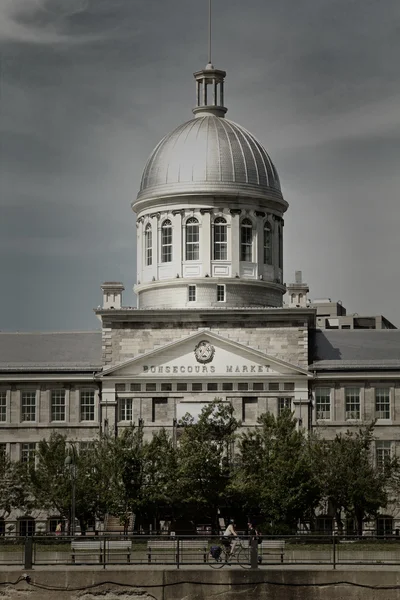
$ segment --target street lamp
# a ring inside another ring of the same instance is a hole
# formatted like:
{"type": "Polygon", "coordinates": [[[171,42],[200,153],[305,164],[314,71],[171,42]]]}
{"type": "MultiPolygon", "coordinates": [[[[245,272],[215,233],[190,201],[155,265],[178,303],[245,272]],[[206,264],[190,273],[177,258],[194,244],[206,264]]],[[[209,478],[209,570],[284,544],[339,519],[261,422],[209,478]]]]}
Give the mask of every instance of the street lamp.
{"type": "Polygon", "coordinates": [[[70,473],[71,481],[71,516],[70,533],[73,538],[75,535],[75,494],[76,496],[75,483],[76,467],[74,459],[71,455],[67,455],[64,462],[65,466],[69,469],[70,473]]]}

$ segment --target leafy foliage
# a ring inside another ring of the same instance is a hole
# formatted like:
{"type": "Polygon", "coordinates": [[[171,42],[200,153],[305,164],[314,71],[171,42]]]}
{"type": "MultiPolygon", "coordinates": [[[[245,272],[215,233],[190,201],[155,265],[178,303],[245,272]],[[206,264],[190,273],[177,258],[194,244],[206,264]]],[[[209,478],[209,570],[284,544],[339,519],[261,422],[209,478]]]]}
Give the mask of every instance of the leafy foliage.
{"type": "Polygon", "coordinates": [[[15,508],[25,509],[42,508],[71,521],[72,485],[75,489],[75,513],[84,532],[88,521],[103,517],[108,513],[118,516],[125,524],[130,514],[135,514],[137,527],[142,523],[152,523],[157,529],[160,520],[191,522],[193,527],[200,523],[210,523],[218,528],[218,516],[256,517],[266,533],[288,533],[296,531],[299,523],[312,525],[318,511],[334,514],[339,531],[343,530],[343,516],[354,519],[360,532],[365,521],[374,518],[390,501],[390,494],[397,497],[400,486],[400,471],[397,458],[390,458],[381,466],[376,466],[372,458],[374,443],[374,423],[353,432],[340,433],[331,441],[323,440],[302,430],[290,410],[285,410],[277,417],[268,413],[261,415],[255,429],[242,431],[231,404],[217,399],[203,409],[197,421],[188,414],[179,422],[176,439],[163,428],[149,440],[144,439],[143,427],[128,426],[118,437],[112,433],[101,436],[82,453],[65,436],[55,433],[38,444],[36,464],[14,463],[6,456],[0,456],[0,516],[6,517],[15,508]],[[72,465],[65,464],[67,456],[72,456],[72,465]]]}
{"type": "Polygon", "coordinates": [[[320,500],[320,486],[313,468],[310,443],[304,431],[297,428],[296,421],[289,410],[284,410],[277,418],[269,413],[264,414],[258,419],[259,427],[254,430],[243,434],[240,441],[240,462],[232,485],[240,492],[243,507],[249,515],[256,516],[266,524],[266,530],[271,532],[288,533],[296,530],[299,521],[304,521],[307,514],[317,506],[320,500]]]}
{"type": "Polygon", "coordinates": [[[361,536],[364,521],[376,517],[381,509],[387,506],[389,499],[388,495],[391,483],[398,470],[398,460],[394,457],[387,460],[383,466],[375,465],[373,459],[374,429],[374,422],[354,432],[348,432],[336,435],[333,441],[320,440],[315,442],[315,455],[322,492],[322,497],[333,510],[339,532],[343,532],[343,525],[342,514],[356,522],[358,532],[361,536]]]}

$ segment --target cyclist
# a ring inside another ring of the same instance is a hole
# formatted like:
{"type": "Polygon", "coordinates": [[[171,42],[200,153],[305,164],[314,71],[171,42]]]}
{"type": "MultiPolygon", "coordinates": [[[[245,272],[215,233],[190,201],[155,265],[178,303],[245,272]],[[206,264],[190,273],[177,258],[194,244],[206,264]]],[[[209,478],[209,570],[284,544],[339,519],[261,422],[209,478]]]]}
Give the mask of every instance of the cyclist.
{"type": "Polygon", "coordinates": [[[235,548],[237,544],[238,536],[235,525],[235,520],[231,519],[224,533],[221,541],[226,548],[230,548],[228,549],[231,556],[234,552],[235,548]]]}

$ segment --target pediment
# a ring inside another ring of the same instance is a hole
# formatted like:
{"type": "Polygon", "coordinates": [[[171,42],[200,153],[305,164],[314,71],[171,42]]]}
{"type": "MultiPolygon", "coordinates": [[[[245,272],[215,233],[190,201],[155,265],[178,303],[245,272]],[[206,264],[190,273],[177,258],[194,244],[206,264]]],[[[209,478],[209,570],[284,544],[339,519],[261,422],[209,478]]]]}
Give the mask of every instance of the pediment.
{"type": "Polygon", "coordinates": [[[308,371],[297,366],[268,355],[262,352],[206,330],[202,330],[185,338],[166,344],[151,351],[104,370],[101,377],[142,377],[151,379],[168,377],[177,378],[195,376],[199,374],[205,374],[216,376],[242,377],[244,374],[251,377],[272,377],[277,376],[310,377],[308,371]]]}

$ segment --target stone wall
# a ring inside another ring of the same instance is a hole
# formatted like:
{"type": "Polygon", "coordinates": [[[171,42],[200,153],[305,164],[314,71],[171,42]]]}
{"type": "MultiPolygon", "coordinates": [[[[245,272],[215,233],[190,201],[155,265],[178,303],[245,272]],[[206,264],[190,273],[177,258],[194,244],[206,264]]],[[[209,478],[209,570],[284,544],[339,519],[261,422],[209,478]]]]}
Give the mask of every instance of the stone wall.
{"type": "Polygon", "coordinates": [[[106,323],[103,329],[103,361],[106,366],[115,365],[137,356],[162,347],[168,342],[177,341],[197,332],[201,328],[207,328],[211,331],[230,340],[263,352],[271,356],[307,369],[308,361],[308,334],[307,325],[302,326],[283,323],[272,324],[264,319],[239,319],[235,322],[224,322],[224,314],[220,315],[220,322],[215,319],[191,322],[186,321],[168,320],[168,313],[162,322],[144,318],[141,323],[106,323]]]}
{"type": "Polygon", "coordinates": [[[295,570],[279,568],[253,571],[230,569],[214,571],[206,566],[202,569],[164,570],[137,569],[133,567],[128,569],[86,570],[79,568],[70,569],[56,568],[27,572],[31,578],[31,582],[22,581],[16,585],[6,584],[17,580],[21,572],[3,570],[0,574],[1,595],[6,600],[75,600],[79,599],[92,600],[99,598],[103,600],[209,600],[213,598],[220,600],[320,600],[400,600],[400,590],[397,570],[362,568],[355,570],[295,570]]]}

